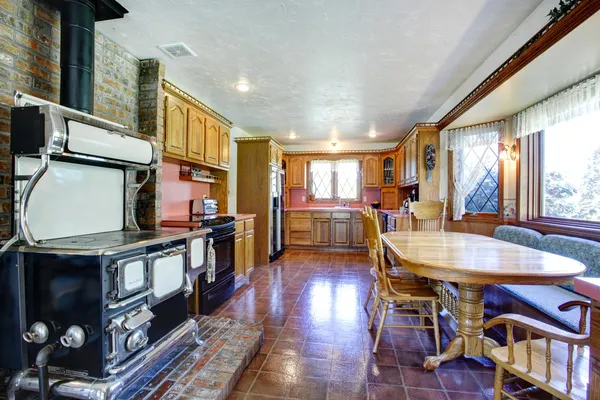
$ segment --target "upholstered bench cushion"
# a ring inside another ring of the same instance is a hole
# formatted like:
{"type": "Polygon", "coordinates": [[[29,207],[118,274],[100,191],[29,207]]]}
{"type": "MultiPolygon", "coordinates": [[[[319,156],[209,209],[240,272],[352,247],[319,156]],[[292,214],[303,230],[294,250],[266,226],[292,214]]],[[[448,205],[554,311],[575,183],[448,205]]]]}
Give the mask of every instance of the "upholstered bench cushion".
{"type": "Polygon", "coordinates": [[[502,225],[495,228],[493,237],[500,240],[536,249],[538,249],[540,241],[543,237],[542,234],[534,230],[514,226],[502,225]]]}
{"type": "MultiPolygon", "coordinates": [[[[564,312],[559,311],[558,307],[566,302],[574,300],[586,300],[588,299],[558,286],[536,285],[501,285],[502,288],[509,292],[513,296],[539,310],[553,319],[578,332],[579,328],[580,311],[579,308],[570,311],[564,312]]],[[[588,332],[589,330],[589,312],[588,314],[588,332]]]]}
{"type": "Polygon", "coordinates": [[[567,236],[557,235],[545,235],[540,241],[540,250],[556,254],[576,260],[586,265],[587,269],[583,276],[590,277],[600,277],[600,242],[567,236]]]}

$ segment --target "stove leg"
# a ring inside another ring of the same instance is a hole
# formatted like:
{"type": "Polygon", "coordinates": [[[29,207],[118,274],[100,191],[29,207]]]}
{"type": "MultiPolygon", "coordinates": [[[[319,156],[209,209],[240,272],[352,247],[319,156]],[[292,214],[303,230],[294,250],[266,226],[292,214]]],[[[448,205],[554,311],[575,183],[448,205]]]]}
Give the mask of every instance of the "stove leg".
{"type": "Polygon", "coordinates": [[[192,335],[194,339],[194,340],[199,346],[203,345],[204,341],[200,339],[198,332],[198,326],[196,322],[194,320],[194,324],[191,329],[192,331],[192,335]]]}

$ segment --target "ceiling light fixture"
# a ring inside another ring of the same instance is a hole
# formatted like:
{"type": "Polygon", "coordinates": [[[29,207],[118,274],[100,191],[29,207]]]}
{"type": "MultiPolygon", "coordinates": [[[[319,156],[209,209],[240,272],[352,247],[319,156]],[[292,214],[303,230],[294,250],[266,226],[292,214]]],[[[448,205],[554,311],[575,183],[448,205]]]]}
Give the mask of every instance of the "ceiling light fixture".
{"type": "Polygon", "coordinates": [[[251,85],[248,82],[242,81],[241,81],[234,84],[234,88],[240,92],[245,93],[243,92],[247,92],[251,89],[251,85]]]}
{"type": "Polygon", "coordinates": [[[369,130],[368,136],[371,138],[375,138],[377,135],[376,128],[374,123],[372,123],[369,130]]]}
{"type": "Polygon", "coordinates": [[[296,131],[291,130],[293,131],[290,131],[288,138],[293,140],[294,139],[298,138],[297,137],[296,133],[294,132],[296,131]]]}

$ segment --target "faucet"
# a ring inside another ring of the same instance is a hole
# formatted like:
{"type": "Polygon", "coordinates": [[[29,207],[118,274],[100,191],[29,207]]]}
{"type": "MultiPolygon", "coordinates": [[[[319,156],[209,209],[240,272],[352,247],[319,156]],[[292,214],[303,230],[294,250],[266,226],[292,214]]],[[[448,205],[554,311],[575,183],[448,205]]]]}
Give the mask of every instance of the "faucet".
{"type": "Polygon", "coordinates": [[[334,200],[336,197],[338,200],[338,207],[342,207],[342,199],[340,195],[333,195],[334,200]]]}

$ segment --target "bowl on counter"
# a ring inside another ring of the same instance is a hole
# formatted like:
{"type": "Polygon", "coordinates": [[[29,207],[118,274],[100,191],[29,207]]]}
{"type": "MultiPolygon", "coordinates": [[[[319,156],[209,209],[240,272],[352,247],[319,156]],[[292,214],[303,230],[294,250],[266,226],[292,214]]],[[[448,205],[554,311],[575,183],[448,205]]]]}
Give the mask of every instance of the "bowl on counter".
{"type": "Polygon", "coordinates": [[[378,201],[375,201],[371,203],[372,208],[377,209],[379,209],[381,205],[378,201]]]}

